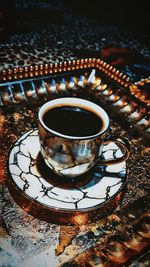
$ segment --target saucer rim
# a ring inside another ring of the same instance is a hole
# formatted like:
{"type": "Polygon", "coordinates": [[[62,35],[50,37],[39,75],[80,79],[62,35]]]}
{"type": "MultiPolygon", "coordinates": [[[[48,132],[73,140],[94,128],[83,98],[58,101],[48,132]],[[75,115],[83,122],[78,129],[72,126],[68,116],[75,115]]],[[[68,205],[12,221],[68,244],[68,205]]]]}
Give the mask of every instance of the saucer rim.
{"type": "MultiPolygon", "coordinates": [[[[16,190],[20,192],[23,197],[27,198],[27,200],[33,203],[49,210],[50,211],[70,214],[75,213],[85,213],[95,211],[104,207],[104,206],[109,204],[110,201],[110,203],[121,193],[123,193],[125,187],[126,187],[128,176],[127,164],[127,160],[124,160],[124,161],[126,165],[125,171],[126,169],[125,175],[122,180],[123,180],[122,184],[119,189],[113,196],[101,203],[94,206],[85,208],[77,209],[70,209],[50,206],[46,204],[44,204],[34,199],[24,192],[21,189],[15,182],[10,171],[9,165],[9,161],[10,155],[13,149],[15,144],[26,134],[29,135],[31,132],[38,131],[38,127],[37,129],[36,127],[26,131],[16,139],[14,143],[11,145],[9,150],[7,164],[8,176],[8,180],[11,180],[10,181],[10,183],[14,185],[15,189],[18,189],[16,190]]],[[[9,182],[9,181],[8,182],[8,189],[10,185],[9,182]]],[[[42,177],[43,179],[45,178],[43,177],[42,177]]],[[[37,155],[39,152],[38,150],[38,152],[37,155]]]]}

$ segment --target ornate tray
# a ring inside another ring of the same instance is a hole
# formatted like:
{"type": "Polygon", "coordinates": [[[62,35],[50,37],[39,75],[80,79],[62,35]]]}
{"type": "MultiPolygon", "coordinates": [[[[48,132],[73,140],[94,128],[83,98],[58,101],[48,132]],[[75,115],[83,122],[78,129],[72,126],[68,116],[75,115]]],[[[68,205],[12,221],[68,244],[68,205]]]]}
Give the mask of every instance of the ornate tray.
{"type": "MultiPolygon", "coordinates": [[[[109,214],[117,214],[121,221],[124,215],[128,217],[128,212],[125,212],[126,208],[130,209],[134,204],[137,199],[140,203],[140,198],[142,198],[143,208],[139,207],[140,213],[140,219],[143,216],[148,216],[148,198],[149,190],[148,179],[149,147],[148,149],[150,128],[149,121],[149,106],[150,104],[148,96],[143,90],[149,83],[149,78],[134,84],[128,77],[100,59],[92,58],[65,62],[57,64],[49,64],[4,70],[1,72],[0,94],[1,114],[0,128],[2,139],[2,144],[0,149],[1,181],[6,181],[12,195],[20,206],[26,211],[36,216],[39,209],[38,204],[31,201],[22,194],[18,194],[18,188],[12,184],[12,180],[7,168],[9,152],[16,140],[28,132],[37,127],[37,113],[39,106],[48,100],[59,97],[72,96],[88,99],[102,106],[107,112],[111,119],[111,124],[110,133],[127,138],[130,143],[131,149],[131,154],[128,163],[128,177],[123,199],[120,203],[121,194],[117,195],[111,204],[112,209],[109,209],[109,214]],[[118,210],[113,210],[118,206],[118,210]]],[[[116,257],[111,257],[108,252],[109,248],[105,251],[105,245],[98,244],[95,240],[92,246],[89,239],[89,248],[94,246],[95,251],[101,250],[102,252],[97,257],[101,258],[105,257],[109,262],[110,267],[117,262],[116,257]]],[[[149,239],[147,236],[145,246],[141,246],[137,249],[131,249],[130,253],[116,264],[124,264],[130,261],[148,247],[149,239]]],[[[70,220],[75,227],[83,224],[90,228],[91,217],[87,216],[85,221],[82,216],[78,216],[75,222],[70,220]]],[[[82,254],[83,258],[79,259],[73,254],[72,258],[74,258],[77,266],[82,266],[85,257],[92,257],[93,250],[89,250],[86,255],[82,254]]],[[[98,214],[94,215],[95,227],[99,224],[101,218],[106,216],[105,210],[103,210],[103,217],[98,214]]],[[[57,254],[61,253],[70,241],[66,241],[65,245],[61,245],[64,241],[60,240],[60,247],[58,247],[57,254]]],[[[137,221],[138,208],[136,208],[136,214],[133,220],[129,220],[128,224],[136,225],[137,221]]],[[[50,221],[41,208],[38,218],[50,221]]],[[[133,227],[133,233],[137,233],[136,227],[133,227]]],[[[111,243],[111,239],[107,241],[107,245],[111,243]]],[[[71,259],[65,258],[64,263],[71,259]]],[[[62,219],[61,224],[67,224],[62,219]]],[[[66,240],[73,240],[72,236],[66,240]]],[[[110,230],[110,236],[114,233],[110,230]]],[[[68,264],[75,264],[72,261],[68,264]]],[[[123,247],[128,244],[123,243],[123,247]]],[[[120,238],[118,243],[122,242],[120,238]]]]}
{"type": "Polygon", "coordinates": [[[108,112],[112,112],[110,110],[117,112],[117,116],[123,120],[122,124],[126,124],[126,129],[128,126],[128,131],[132,132],[136,135],[140,134],[145,137],[150,131],[149,115],[150,107],[149,93],[147,89],[149,85],[150,81],[149,77],[144,80],[134,83],[124,74],[102,60],[94,58],[85,58],[87,59],[82,59],[70,61],[65,61],[61,63],[39,65],[16,68],[12,69],[2,70],[0,78],[1,83],[0,86],[0,105],[4,106],[7,105],[21,103],[30,103],[32,102],[40,104],[46,100],[66,95],[79,96],[84,98],[93,97],[94,101],[105,107],[108,112]],[[91,70],[96,70],[89,83],[88,81],[91,70]],[[137,129],[135,134],[134,127],[137,129]]]}

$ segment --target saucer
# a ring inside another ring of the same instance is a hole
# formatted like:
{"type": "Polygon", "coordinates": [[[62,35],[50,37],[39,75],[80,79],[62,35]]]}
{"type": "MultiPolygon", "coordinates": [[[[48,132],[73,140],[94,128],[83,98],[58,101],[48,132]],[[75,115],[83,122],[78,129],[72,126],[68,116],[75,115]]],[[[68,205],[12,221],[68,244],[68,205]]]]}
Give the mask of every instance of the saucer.
{"type": "MultiPolygon", "coordinates": [[[[111,206],[112,201],[120,199],[120,194],[126,182],[126,161],[108,166],[102,166],[98,163],[88,174],[80,176],[79,178],[68,183],[64,183],[60,182],[59,178],[48,169],[50,168],[45,169],[43,160],[40,154],[40,146],[38,134],[38,129],[33,129],[24,134],[16,141],[12,147],[9,155],[8,166],[10,178],[14,185],[24,197],[36,204],[37,204],[49,211],[74,214],[80,214],[92,211],[100,212],[101,208],[108,204],[107,206],[111,206]],[[72,187],[68,185],[72,183],[72,187]],[[42,169],[46,170],[43,173],[42,169]]],[[[108,145],[104,146],[101,156],[104,159],[120,157],[122,153],[120,149],[114,142],[110,142],[108,145]]]]}

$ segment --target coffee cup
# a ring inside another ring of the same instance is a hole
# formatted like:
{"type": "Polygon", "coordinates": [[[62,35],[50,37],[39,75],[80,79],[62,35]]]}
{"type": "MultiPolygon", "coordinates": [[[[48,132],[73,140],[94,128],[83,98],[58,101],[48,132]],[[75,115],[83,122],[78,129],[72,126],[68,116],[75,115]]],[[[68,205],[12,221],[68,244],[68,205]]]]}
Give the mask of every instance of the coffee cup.
{"type": "Polygon", "coordinates": [[[64,177],[70,179],[78,178],[82,174],[86,173],[91,170],[98,161],[102,165],[117,164],[125,160],[129,157],[129,150],[128,145],[124,139],[115,139],[111,137],[107,139],[109,128],[109,118],[105,110],[97,104],[87,100],[74,97],[63,97],[56,99],[47,102],[40,107],[38,114],[38,129],[40,144],[40,151],[46,165],[55,173],[60,177],[64,177]],[[111,141],[115,142],[124,152],[121,157],[113,159],[103,160],[100,157],[102,152],[103,146],[111,141]]]}

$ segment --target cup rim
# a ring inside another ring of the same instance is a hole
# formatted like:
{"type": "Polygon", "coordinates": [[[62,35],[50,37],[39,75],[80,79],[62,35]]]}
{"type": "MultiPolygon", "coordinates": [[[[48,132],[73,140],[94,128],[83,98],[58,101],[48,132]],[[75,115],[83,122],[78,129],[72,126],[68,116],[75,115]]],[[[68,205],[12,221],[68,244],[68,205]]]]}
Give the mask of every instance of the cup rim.
{"type": "Polygon", "coordinates": [[[110,122],[109,117],[105,110],[101,107],[93,102],[85,99],[74,97],[62,97],[52,100],[51,100],[43,104],[40,108],[38,112],[38,120],[45,130],[51,134],[62,138],[73,140],[79,140],[94,139],[103,134],[108,130],[110,122]],[[61,106],[66,106],[64,105],[69,106],[79,107],[81,108],[88,109],[88,108],[98,115],[98,116],[103,118],[104,125],[102,129],[97,133],[93,135],[85,136],[76,136],[66,135],[51,129],[48,127],[46,125],[43,120],[43,116],[45,113],[45,112],[51,108],[61,106]],[[101,117],[99,114],[100,111],[101,117]]]}

